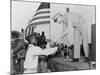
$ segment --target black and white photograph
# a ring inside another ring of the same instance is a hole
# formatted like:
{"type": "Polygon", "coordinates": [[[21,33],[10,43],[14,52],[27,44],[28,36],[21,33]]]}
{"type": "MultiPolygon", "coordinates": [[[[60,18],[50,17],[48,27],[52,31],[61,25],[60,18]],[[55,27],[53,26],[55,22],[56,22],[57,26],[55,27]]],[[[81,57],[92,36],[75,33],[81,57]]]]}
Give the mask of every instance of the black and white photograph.
{"type": "Polygon", "coordinates": [[[73,4],[61,3],[45,2],[28,1],[12,0],[11,3],[11,12],[10,10],[11,16],[10,14],[11,20],[11,24],[10,29],[11,37],[10,43],[11,41],[10,62],[10,71],[11,75],[28,74],[42,73],[61,72],[74,71],[91,70],[95,70],[96,68],[96,6],[94,5],[73,4]]]}

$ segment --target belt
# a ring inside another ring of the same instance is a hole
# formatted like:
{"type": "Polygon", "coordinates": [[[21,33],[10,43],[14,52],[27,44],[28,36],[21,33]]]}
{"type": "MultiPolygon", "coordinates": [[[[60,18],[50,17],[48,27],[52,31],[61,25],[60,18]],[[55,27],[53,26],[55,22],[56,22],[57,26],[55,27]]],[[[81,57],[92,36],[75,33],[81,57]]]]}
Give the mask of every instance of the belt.
{"type": "Polygon", "coordinates": [[[38,70],[36,68],[32,68],[28,69],[25,68],[25,70],[38,70]]]}
{"type": "Polygon", "coordinates": [[[30,69],[26,69],[25,68],[24,73],[37,73],[37,72],[36,68],[32,68],[30,69]]]}

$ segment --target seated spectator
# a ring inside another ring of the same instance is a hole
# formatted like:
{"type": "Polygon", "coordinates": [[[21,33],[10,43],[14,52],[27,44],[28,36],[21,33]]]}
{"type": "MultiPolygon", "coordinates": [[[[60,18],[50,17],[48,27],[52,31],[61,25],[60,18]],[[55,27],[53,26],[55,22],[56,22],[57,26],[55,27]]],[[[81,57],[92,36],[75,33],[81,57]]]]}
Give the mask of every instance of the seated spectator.
{"type": "MultiPolygon", "coordinates": [[[[22,58],[19,57],[19,53],[22,51],[26,51],[26,46],[27,48],[26,44],[27,45],[24,40],[25,39],[21,38],[21,34],[20,33],[16,31],[12,31],[11,36],[12,40],[11,38],[11,44],[12,54],[12,58],[10,58],[14,61],[12,62],[13,66],[13,71],[11,72],[16,73],[20,73],[22,71],[21,66],[22,68],[21,64],[24,64],[22,63],[21,63],[20,59],[22,58]]],[[[23,57],[24,59],[24,56],[23,57]]]]}

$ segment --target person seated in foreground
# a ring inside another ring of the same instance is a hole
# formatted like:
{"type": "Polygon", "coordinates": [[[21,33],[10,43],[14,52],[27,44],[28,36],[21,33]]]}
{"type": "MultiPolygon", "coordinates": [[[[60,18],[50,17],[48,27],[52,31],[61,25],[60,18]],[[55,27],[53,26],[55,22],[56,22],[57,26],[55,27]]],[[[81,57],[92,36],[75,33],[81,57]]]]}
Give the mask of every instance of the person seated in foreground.
{"type": "Polygon", "coordinates": [[[27,40],[29,43],[28,49],[26,55],[24,63],[24,70],[25,68],[24,73],[37,73],[39,68],[38,65],[39,67],[38,62],[38,56],[43,55],[47,55],[47,56],[56,52],[57,51],[57,47],[51,48],[49,47],[43,50],[41,49],[43,48],[38,47],[37,44],[37,40],[34,33],[33,34],[28,36],[27,39],[27,40]]]}
{"type": "Polygon", "coordinates": [[[21,33],[17,31],[12,31],[11,34],[11,60],[12,58],[11,63],[13,66],[11,68],[11,74],[20,73],[22,72],[22,64],[24,64],[20,62],[23,62],[21,61],[25,59],[23,59],[24,57],[24,53],[26,52],[27,44],[24,40],[21,33]],[[20,54],[21,54],[22,55],[20,55],[20,54]],[[21,56],[21,59],[20,57],[21,56]],[[22,59],[22,57],[23,57],[23,58],[22,59]]]}

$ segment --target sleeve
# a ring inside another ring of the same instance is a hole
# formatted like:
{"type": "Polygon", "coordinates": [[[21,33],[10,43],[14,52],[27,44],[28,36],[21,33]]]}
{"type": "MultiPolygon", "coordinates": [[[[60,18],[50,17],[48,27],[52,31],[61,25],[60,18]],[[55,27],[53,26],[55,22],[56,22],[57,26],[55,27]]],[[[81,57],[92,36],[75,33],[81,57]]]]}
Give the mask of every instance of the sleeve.
{"type": "Polygon", "coordinates": [[[45,55],[44,51],[40,48],[36,47],[36,48],[31,47],[30,50],[30,54],[35,55],[45,55]]]}
{"type": "Polygon", "coordinates": [[[19,41],[17,46],[13,51],[14,55],[15,54],[21,50],[19,49],[22,49],[24,45],[23,44],[22,40],[20,41],[19,41]]]}
{"type": "Polygon", "coordinates": [[[55,53],[57,51],[57,47],[53,47],[55,48],[50,48],[42,50],[41,48],[37,48],[32,50],[32,54],[37,55],[49,55],[55,53]]]}
{"type": "Polygon", "coordinates": [[[49,55],[55,53],[57,51],[57,47],[53,47],[55,48],[48,48],[43,50],[45,55],[49,55]]]}

